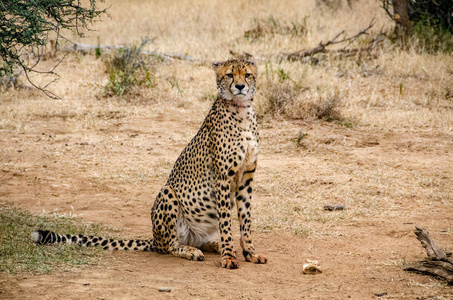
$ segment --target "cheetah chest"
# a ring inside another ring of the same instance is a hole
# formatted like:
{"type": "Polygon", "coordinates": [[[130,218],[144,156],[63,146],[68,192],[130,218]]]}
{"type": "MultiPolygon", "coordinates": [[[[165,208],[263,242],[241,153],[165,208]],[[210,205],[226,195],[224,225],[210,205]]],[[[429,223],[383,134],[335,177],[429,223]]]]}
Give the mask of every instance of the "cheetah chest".
{"type": "Polygon", "coordinates": [[[244,150],[243,151],[243,155],[244,157],[242,165],[239,167],[238,172],[242,174],[244,171],[248,171],[254,169],[256,164],[258,152],[258,142],[256,137],[249,131],[242,133],[242,142],[244,150]]]}
{"type": "Polygon", "coordinates": [[[251,131],[241,132],[241,141],[239,155],[238,167],[236,171],[236,174],[231,183],[231,192],[235,192],[241,183],[244,172],[251,171],[255,169],[257,161],[258,151],[258,142],[256,136],[255,137],[251,131]]]}

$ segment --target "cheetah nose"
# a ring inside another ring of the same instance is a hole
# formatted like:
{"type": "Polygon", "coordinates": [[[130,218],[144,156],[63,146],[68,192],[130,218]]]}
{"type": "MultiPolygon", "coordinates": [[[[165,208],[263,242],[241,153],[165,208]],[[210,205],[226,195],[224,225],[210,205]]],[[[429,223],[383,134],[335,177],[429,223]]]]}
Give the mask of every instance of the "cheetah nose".
{"type": "Polygon", "coordinates": [[[243,84],[236,84],[235,87],[240,91],[246,86],[243,84]]]}

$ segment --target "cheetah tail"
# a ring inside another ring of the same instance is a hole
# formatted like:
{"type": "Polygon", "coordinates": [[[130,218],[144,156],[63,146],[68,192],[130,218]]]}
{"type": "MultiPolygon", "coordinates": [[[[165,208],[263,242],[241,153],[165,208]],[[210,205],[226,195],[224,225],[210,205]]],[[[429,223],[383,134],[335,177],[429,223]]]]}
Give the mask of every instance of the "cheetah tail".
{"type": "Polygon", "coordinates": [[[91,236],[75,235],[63,235],[47,230],[36,230],[31,233],[31,238],[34,243],[38,245],[53,244],[59,243],[74,244],[85,247],[92,246],[99,246],[106,250],[128,250],[151,251],[155,251],[153,245],[153,239],[147,240],[117,240],[91,236]]]}

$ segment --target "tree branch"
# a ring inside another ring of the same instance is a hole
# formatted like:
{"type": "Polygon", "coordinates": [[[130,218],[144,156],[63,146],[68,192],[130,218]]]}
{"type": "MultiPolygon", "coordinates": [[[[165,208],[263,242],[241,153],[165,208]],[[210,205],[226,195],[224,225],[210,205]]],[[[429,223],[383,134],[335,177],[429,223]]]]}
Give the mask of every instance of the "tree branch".
{"type": "MultiPolygon", "coordinates": [[[[356,35],[338,40],[339,37],[344,34],[344,30],[339,33],[334,37],[328,41],[324,43],[321,41],[317,47],[311,49],[298,51],[289,53],[282,53],[281,55],[282,57],[292,61],[297,60],[302,60],[303,58],[312,56],[318,53],[322,53],[331,52],[332,50],[325,49],[329,46],[342,43],[349,42],[349,44],[345,46],[345,48],[360,37],[361,35],[368,34],[368,30],[374,26],[375,22],[375,18],[373,18],[369,25],[364,29],[357,33],[356,35]]],[[[355,52],[368,51],[372,48],[368,47],[364,48],[349,49],[350,52],[355,52]]],[[[343,51],[347,52],[347,49],[340,50],[333,50],[339,52],[343,51]]]]}

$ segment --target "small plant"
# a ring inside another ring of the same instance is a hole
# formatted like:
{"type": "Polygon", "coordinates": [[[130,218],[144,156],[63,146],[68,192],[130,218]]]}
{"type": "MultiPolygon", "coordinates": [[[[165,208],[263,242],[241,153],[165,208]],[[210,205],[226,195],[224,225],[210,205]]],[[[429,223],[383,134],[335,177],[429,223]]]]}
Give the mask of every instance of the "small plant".
{"type": "Polygon", "coordinates": [[[170,83],[171,89],[176,89],[178,94],[182,94],[183,92],[182,88],[180,87],[179,80],[176,78],[172,78],[167,81],[170,83]]]}
{"type": "Polygon", "coordinates": [[[101,57],[102,53],[100,45],[100,39],[98,35],[97,40],[97,45],[95,49],[95,56],[97,59],[101,57]]]}
{"type": "Polygon", "coordinates": [[[289,74],[290,73],[284,72],[286,71],[282,68],[278,68],[277,75],[278,73],[279,82],[282,83],[289,79],[290,79],[289,74]]]}
{"type": "MultiPolygon", "coordinates": [[[[316,3],[317,7],[325,7],[331,10],[335,11],[340,9],[343,5],[342,0],[316,0],[316,3]]],[[[348,4],[350,4],[349,2],[348,0],[348,4]]]]}
{"type": "Polygon", "coordinates": [[[213,91],[207,91],[209,92],[205,92],[201,98],[203,100],[213,102],[215,101],[217,97],[217,93],[213,91]]]}
{"type": "Polygon", "coordinates": [[[111,96],[115,95],[120,96],[131,92],[134,87],[143,85],[151,87],[153,86],[153,77],[151,71],[151,56],[147,54],[142,53],[144,46],[148,43],[149,39],[144,39],[140,45],[141,46],[125,46],[120,48],[112,55],[104,61],[109,77],[108,83],[103,87],[103,91],[106,96],[111,96]]]}
{"type": "Polygon", "coordinates": [[[298,133],[298,135],[296,139],[296,142],[298,146],[300,146],[302,142],[303,139],[308,136],[308,133],[303,132],[301,128],[298,133]]]}
{"type": "Polygon", "coordinates": [[[299,224],[295,224],[294,227],[294,232],[293,230],[294,235],[295,235],[301,238],[307,238],[313,232],[310,229],[306,228],[299,224]]]}

